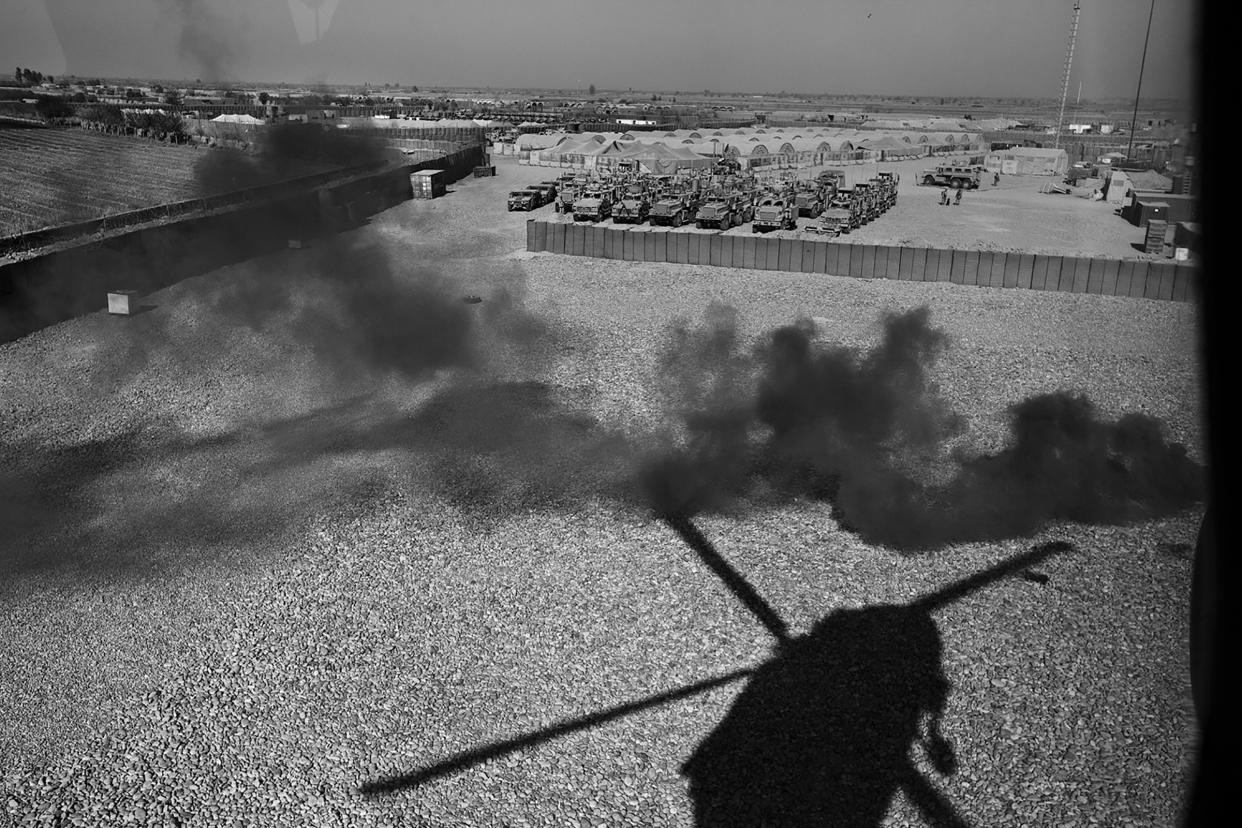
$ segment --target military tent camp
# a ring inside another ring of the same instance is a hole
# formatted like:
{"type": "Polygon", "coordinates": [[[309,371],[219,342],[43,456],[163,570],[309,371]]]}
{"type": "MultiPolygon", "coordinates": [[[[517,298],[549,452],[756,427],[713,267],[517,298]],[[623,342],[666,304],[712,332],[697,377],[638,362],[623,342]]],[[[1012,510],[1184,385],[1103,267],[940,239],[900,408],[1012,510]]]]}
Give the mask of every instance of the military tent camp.
{"type": "Polygon", "coordinates": [[[1014,147],[1010,149],[990,152],[985,157],[985,168],[992,171],[999,171],[1003,170],[1007,175],[1012,168],[1014,174],[1065,175],[1069,168],[1068,153],[1063,149],[1027,147],[1014,147]]]}

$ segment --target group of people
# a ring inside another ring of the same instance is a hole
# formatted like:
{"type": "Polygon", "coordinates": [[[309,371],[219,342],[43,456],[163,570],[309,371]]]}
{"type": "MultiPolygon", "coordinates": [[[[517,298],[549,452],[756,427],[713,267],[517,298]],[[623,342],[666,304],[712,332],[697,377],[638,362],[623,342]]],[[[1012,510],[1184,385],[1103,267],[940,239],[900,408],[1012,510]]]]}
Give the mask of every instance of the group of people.
{"type": "MultiPolygon", "coordinates": [[[[954,195],[951,200],[949,194],[949,188],[942,188],[940,200],[940,205],[960,204],[962,200],[962,188],[957,188],[954,195]]],[[[999,186],[1000,172],[994,172],[993,182],[993,186],[999,186]]]]}

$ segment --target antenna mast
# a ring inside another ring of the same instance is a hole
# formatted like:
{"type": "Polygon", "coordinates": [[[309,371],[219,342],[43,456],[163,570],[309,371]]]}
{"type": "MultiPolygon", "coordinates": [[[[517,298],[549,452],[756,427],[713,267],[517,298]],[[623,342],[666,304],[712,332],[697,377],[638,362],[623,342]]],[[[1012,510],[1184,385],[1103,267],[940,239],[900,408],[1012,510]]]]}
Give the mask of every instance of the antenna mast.
{"type": "Polygon", "coordinates": [[[1073,11],[1073,20],[1068,38],[1063,73],[1062,91],[1054,148],[1059,148],[1059,144],[1062,130],[1071,72],[1073,54],[1079,21],[1080,5],[1079,0],[1075,0],[1073,11]]]}

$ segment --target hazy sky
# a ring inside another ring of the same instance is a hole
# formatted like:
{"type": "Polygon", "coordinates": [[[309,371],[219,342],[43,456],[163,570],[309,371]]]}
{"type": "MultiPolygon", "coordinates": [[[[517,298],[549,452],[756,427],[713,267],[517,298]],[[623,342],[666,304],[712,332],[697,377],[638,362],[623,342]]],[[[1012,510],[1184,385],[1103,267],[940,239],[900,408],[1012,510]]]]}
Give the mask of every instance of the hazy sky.
{"type": "MultiPolygon", "coordinates": [[[[751,91],[916,95],[1057,96],[1074,0],[548,0],[0,0],[0,65],[32,67],[51,74],[349,83],[524,87],[751,91]],[[313,7],[320,6],[317,40],[313,7]]],[[[1134,95],[1149,0],[1084,0],[1070,92],[1091,99],[1134,95]]],[[[1143,83],[1144,97],[1188,97],[1196,63],[1193,0],[1158,0],[1143,83]]]]}

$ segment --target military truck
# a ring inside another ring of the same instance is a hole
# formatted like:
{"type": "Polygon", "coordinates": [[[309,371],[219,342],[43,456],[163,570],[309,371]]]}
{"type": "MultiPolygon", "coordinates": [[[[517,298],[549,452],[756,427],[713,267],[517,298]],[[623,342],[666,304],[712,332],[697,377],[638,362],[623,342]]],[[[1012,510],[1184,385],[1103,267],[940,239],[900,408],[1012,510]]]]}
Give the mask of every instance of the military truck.
{"type": "Polygon", "coordinates": [[[701,229],[711,228],[724,230],[740,225],[753,218],[753,207],[749,199],[742,198],[739,194],[730,192],[719,192],[708,196],[700,206],[695,216],[696,226],[701,229]]]}
{"type": "Polygon", "coordinates": [[[856,226],[853,212],[851,210],[837,207],[829,207],[821,214],[819,224],[810,226],[806,229],[812,232],[833,237],[849,233],[856,226]]]}
{"type": "Polygon", "coordinates": [[[511,191],[508,196],[507,205],[508,211],[530,211],[542,206],[544,196],[540,191],[532,188],[528,188],[521,190],[511,191]]]}
{"type": "Polygon", "coordinates": [[[791,201],[781,198],[769,196],[763,198],[755,209],[755,213],[752,225],[752,232],[757,233],[773,230],[793,230],[797,228],[796,216],[791,201]]]}
{"type": "Polygon", "coordinates": [[[557,200],[558,190],[557,183],[553,181],[545,181],[528,188],[538,190],[543,196],[542,204],[552,204],[557,200]]]}
{"type": "Polygon", "coordinates": [[[649,218],[652,225],[679,227],[688,221],[693,219],[697,211],[697,205],[690,193],[668,193],[654,202],[649,212],[649,218]]]}
{"type": "Polygon", "coordinates": [[[613,195],[610,190],[597,186],[585,188],[573,204],[573,216],[575,221],[601,221],[611,216],[613,204],[613,195]]]}
{"type": "Polygon", "coordinates": [[[923,170],[920,174],[920,184],[926,186],[952,187],[958,189],[977,189],[980,185],[980,174],[978,168],[973,166],[939,165],[935,169],[923,170]]]}
{"type": "Polygon", "coordinates": [[[643,184],[635,182],[627,185],[619,200],[614,207],[612,215],[614,222],[640,224],[647,221],[651,205],[650,193],[643,184]]]}
{"type": "Polygon", "coordinates": [[[817,218],[826,206],[824,193],[822,188],[818,186],[804,186],[794,194],[794,206],[798,216],[803,217],[817,218]]]}
{"type": "Polygon", "coordinates": [[[849,230],[856,229],[860,226],[860,218],[859,203],[852,188],[840,189],[831,201],[830,209],[843,210],[849,214],[849,230]]]}

